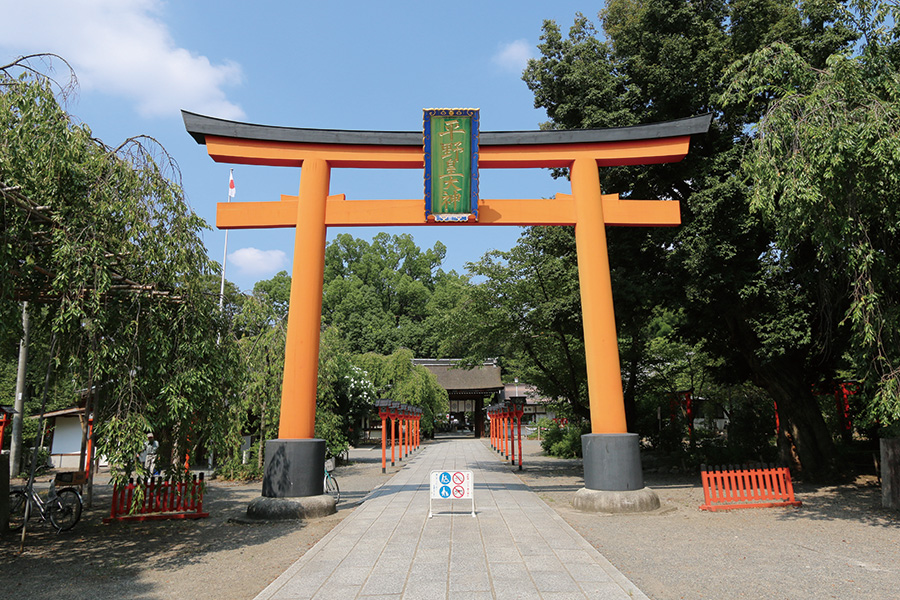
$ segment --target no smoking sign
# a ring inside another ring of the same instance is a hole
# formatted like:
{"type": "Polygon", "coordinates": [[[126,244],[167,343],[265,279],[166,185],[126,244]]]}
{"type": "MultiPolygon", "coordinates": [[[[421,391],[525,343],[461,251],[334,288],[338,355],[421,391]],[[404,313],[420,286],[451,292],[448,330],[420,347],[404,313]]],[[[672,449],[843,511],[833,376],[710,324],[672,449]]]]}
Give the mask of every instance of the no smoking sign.
{"type": "Polygon", "coordinates": [[[463,500],[472,499],[472,516],[475,516],[474,509],[473,480],[472,471],[462,470],[454,470],[450,471],[431,471],[430,480],[429,517],[433,516],[431,505],[431,500],[463,500]]]}

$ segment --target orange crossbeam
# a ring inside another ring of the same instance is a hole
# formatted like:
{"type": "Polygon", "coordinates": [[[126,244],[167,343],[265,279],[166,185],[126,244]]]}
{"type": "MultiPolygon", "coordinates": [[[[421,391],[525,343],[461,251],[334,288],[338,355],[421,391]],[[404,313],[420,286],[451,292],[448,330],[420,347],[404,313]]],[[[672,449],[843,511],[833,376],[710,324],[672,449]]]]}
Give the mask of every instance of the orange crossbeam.
{"type": "MultiPolygon", "coordinates": [[[[300,143],[218,137],[210,135],[206,137],[207,152],[216,162],[274,166],[301,166],[306,159],[324,159],[333,168],[424,168],[424,155],[422,147],[406,146],[378,146],[300,143]]],[[[584,144],[544,144],[501,146],[480,146],[478,168],[538,168],[569,167],[575,160],[587,158],[595,160],[601,166],[612,166],[665,163],[679,161],[686,155],[689,149],[690,136],[584,144]]]]}
{"type": "MultiPolygon", "coordinates": [[[[424,200],[361,200],[349,201],[342,194],[328,196],[326,211],[326,227],[454,225],[425,222],[424,200]]],[[[575,225],[576,219],[574,199],[571,195],[557,194],[555,199],[484,199],[479,201],[479,219],[476,225],[506,225],[517,226],[540,225],[575,225]]],[[[287,228],[296,226],[298,215],[298,197],[284,195],[281,202],[247,202],[219,203],[217,207],[217,227],[221,229],[287,228]]],[[[604,224],[615,226],[674,226],[680,224],[680,203],[675,201],[620,200],[618,194],[601,195],[604,224]]]]}

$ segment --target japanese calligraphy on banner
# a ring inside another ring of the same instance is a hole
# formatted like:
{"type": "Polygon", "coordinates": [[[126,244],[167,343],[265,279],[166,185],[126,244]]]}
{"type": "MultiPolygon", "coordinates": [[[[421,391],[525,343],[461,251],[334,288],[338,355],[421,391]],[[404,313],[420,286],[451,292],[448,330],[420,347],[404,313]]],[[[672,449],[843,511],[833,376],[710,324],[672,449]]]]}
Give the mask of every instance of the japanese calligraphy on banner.
{"type": "Polygon", "coordinates": [[[427,220],[464,222],[470,220],[477,220],[478,194],[478,155],[479,109],[424,109],[425,202],[425,215],[427,220]]]}

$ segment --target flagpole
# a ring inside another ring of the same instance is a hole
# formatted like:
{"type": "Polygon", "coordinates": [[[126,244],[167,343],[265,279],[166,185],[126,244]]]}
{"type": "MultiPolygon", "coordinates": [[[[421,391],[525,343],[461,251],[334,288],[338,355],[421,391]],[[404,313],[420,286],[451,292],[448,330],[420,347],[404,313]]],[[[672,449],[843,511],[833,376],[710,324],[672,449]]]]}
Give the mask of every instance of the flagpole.
{"type": "MultiPolygon", "coordinates": [[[[220,312],[223,310],[224,298],[225,275],[227,256],[228,231],[226,228],[225,233],[225,237],[220,288],[219,308],[220,312]]],[[[235,193],[235,188],[233,178],[233,169],[230,169],[228,198],[226,202],[230,202],[235,193]]]]}

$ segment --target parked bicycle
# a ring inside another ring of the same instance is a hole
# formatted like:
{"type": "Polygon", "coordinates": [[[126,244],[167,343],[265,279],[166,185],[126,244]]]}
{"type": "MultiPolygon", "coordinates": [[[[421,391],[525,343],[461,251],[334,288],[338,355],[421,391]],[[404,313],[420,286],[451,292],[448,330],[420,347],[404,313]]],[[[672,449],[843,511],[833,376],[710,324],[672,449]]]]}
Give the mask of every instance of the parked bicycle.
{"type": "Polygon", "coordinates": [[[9,495],[9,530],[14,531],[20,530],[25,525],[26,515],[29,519],[37,517],[42,521],[49,520],[58,532],[70,530],[79,520],[83,509],[82,497],[74,487],[67,487],[57,490],[54,479],[51,484],[47,497],[43,498],[32,486],[28,486],[23,490],[12,490],[9,495]]]}
{"type": "Polygon", "coordinates": [[[325,492],[333,497],[337,504],[340,500],[340,490],[336,479],[332,473],[335,467],[335,458],[332,456],[328,456],[325,461],[324,482],[324,486],[325,492]]]}

